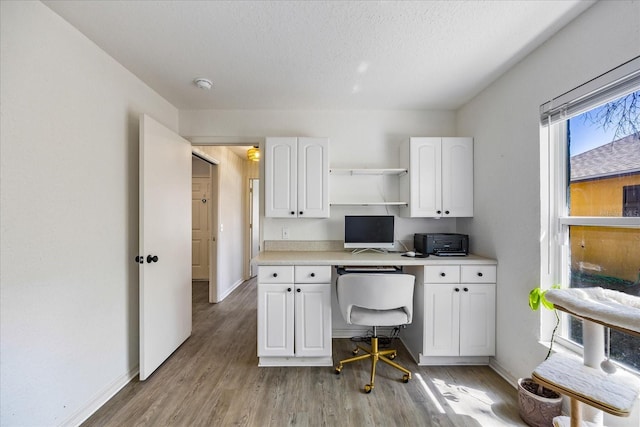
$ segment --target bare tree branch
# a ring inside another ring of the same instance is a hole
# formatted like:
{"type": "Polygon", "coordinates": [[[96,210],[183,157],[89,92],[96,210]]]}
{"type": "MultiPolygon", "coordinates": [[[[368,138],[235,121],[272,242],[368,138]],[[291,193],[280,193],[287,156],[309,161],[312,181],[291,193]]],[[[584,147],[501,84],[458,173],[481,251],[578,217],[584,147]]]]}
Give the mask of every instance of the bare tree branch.
{"type": "Polygon", "coordinates": [[[584,122],[588,121],[592,124],[597,125],[606,131],[610,128],[614,129],[613,142],[628,135],[634,134],[636,138],[640,138],[640,90],[629,94],[616,100],[606,104],[600,108],[586,112],[584,115],[584,122]]]}

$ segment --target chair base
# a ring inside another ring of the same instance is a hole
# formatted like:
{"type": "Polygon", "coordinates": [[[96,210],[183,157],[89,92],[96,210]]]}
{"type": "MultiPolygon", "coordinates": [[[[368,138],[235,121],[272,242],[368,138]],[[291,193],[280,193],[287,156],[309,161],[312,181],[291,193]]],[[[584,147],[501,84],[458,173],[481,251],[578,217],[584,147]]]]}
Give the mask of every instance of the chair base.
{"type": "Polygon", "coordinates": [[[340,374],[343,368],[343,365],[349,363],[367,359],[371,359],[371,370],[370,383],[364,386],[364,392],[369,393],[372,391],[375,385],[375,381],[376,365],[379,360],[405,373],[402,379],[405,384],[411,379],[411,372],[407,369],[396,363],[392,360],[396,357],[397,353],[396,349],[379,351],[378,346],[378,337],[375,336],[371,338],[371,349],[368,350],[358,345],[356,349],[353,350],[354,357],[342,360],[339,363],[335,368],[335,373],[340,374]],[[359,350],[363,351],[367,354],[357,355],[359,350]]]}

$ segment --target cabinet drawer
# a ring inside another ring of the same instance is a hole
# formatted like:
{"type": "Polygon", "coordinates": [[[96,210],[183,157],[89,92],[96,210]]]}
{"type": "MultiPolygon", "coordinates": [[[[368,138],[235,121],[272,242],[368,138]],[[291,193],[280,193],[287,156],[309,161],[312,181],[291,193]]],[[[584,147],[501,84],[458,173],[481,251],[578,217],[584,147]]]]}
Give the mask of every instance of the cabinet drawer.
{"type": "Polygon", "coordinates": [[[260,266],[258,273],[258,283],[294,283],[294,266],[260,266]]]}
{"type": "Polygon", "coordinates": [[[457,265],[448,266],[450,265],[439,265],[437,266],[425,266],[425,283],[460,283],[460,267],[457,265]]]}
{"type": "Polygon", "coordinates": [[[295,266],[295,283],[331,283],[331,266],[295,266]]]}
{"type": "Polygon", "coordinates": [[[461,265],[461,281],[464,283],[496,283],[496,265],[461,265]]]}

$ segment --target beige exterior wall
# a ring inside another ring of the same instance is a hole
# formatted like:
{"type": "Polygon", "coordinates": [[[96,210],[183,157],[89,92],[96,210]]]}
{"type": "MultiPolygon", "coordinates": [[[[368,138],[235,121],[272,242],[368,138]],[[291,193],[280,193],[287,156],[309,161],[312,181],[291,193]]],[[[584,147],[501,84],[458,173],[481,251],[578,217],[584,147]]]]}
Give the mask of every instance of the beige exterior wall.
{"type": "MultiPolygon", "coordinates": [[[[573,226],[571,230],[571,270],[634,281],[638,279],[640,268],[640,230],[608,227],[595,227],[573,226]]],[[[640,173],[628,176],[578,182],[570,184],[570,211],[572,216],[622,216],[623,192],[623,186],[640,185],[640,173]]]]}

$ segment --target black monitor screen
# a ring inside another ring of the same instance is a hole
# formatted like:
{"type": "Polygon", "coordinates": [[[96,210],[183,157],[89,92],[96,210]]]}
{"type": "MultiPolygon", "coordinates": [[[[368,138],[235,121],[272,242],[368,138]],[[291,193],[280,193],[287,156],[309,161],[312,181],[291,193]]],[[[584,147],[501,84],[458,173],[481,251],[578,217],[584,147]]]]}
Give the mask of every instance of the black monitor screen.
{"type": "Polygon", "coordinates": [[[390,215],[386,216],[345,216],[345,248],[392,248],[394,243],[394,216],[390,215]]]}

